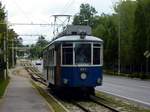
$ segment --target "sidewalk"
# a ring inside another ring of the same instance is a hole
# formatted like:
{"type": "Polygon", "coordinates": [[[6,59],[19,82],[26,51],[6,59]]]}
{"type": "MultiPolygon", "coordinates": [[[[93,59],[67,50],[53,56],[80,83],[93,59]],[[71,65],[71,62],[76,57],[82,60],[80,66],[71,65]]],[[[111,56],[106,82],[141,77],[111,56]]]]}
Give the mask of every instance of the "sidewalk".
{"type": "Polygon", "coordinates": [[[47,104],[44,100],[32,86],[32,84],[30,82],[29,76],[27,72],[21,67],[17,66],[14,71],[10,74],[11,79],[7,89],[6,94],[0,104],[0,112],[50,112],[50,110],[47,104]]]}

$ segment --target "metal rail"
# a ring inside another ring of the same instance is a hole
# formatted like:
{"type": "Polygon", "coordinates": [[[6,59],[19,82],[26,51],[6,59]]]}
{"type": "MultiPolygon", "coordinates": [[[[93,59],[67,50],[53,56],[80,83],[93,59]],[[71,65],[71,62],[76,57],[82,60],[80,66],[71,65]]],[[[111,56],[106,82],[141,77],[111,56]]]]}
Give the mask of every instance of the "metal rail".
{"type": "Polygon", "coordinates": [[[107,108],[113,112],[120,112],[120,111],[112,107],[107,105],[107,104],[97,101],[96,99],[102,99],[100,97],[94,96],[90,96],[90,100],[95,103],[104,107],[107,108]]]}
{"type": "Polygon", "coordinates": [[[85,108],[85,107],[78,103],[74,101],[71,101],[71,103],[79,108],[85,112],[92,112],[90,110],[85,108]]]}
{"type": "Polygon", "coordinates": [[[47,85],[44,81],[44,79],[40,76],[43,75],[39,72],[40,71],[36,69],[32,64],[27,61],[24,61],[20,64],[23,65],[28,72],[34,80],[38,81],[43,84],[47,86],[47,85]]]}

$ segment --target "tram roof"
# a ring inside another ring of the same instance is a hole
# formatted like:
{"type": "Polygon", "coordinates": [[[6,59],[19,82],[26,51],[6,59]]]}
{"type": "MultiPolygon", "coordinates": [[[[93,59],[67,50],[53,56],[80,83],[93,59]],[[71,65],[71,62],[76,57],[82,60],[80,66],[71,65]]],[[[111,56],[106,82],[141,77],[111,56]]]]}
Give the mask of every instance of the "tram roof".
{"type": "Polygon", "coordinates": [[[64,42],[99,42],[103,43],[103,40],[97,37],[92,36],[88,36],[86,35],[84,39],[83,38],[82,40],[80,35],[72,35],[68,36],[63,36],[56,39],[50,42],[50,43],[46,48],[51,45],[55,43],[64,42]]]}
{"type": "Polygon", "coordinates": [[[73,35],[69,36],[63,36],[59,38],[57,38],[57,39],[53,41],[53,43],[58,42],[62,42],[67,41],[72,42],[76,42],[79,41],[77,42],[84,41],[89,41],[94,42],[92,41],[97,42],[103,42],[103,40],[97,37],[91,36],[87,36],[87,34],[83,40],[80,36],[81,35],[73,35]]]}

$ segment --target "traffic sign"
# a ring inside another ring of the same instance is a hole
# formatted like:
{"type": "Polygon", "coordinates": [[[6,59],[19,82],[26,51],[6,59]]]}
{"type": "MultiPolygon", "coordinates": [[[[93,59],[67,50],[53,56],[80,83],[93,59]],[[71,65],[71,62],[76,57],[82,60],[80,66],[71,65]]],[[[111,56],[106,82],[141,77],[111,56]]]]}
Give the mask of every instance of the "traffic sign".
{"type": "Polygon", "coordinates": [[[150,53],[149,52],[146,56],[146,58],[149,58],[150,57],[150,53]]]}
{"type": "Polygon", "coordinates": [[[150,52],[148,50],[144,52],[144,56],[145,56],[150,52]]]}
{"type": "Polygon", "coordinates": [[[150,52],[148,50],[144,52],[144,56],[147,58],[149,58],[150,56],[150,52]]]}

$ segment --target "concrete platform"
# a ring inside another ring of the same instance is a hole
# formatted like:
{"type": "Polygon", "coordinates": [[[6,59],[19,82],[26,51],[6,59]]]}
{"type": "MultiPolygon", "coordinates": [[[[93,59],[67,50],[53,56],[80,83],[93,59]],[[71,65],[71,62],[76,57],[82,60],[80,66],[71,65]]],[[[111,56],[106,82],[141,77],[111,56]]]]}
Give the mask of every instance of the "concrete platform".
{"type": "Polygon", "coordinates": [[[28,74],[24,69],[20,67],[21,68],[16,68],[12,74],[11,72],[10,78],[11,76],[11,80],[7,89],[6,93],[4,97],[0,103],[0,112],[51,112],[51,111],[48,105],[44,99],[40,96],[36,89],[35,90],[30,82],[30,80],[28,74]]]}

